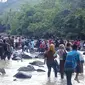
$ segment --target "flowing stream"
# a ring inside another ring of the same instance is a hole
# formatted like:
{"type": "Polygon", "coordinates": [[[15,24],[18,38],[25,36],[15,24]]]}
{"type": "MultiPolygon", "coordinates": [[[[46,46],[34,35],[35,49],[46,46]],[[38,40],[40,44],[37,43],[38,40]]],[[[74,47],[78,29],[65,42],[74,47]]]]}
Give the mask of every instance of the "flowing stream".
{"type": "MultiPolygon", "coordinates": [[[[14,75],[18,72],[17,69],[23,66],[27,66],[29,63],[30,62],[34,61],[35,60],[39,60],[37,59],[31,59],[29,60],[23,60],[22,62],[20,61],[11,61],[13,60],[7,61],[8,60],[4,61],[2,61],[4,60],[0,61],[0,68],[5,68],[6,72],[6,74],[4,75],[0,75],[0,85],[66,85],[66,78],[65,78],[62,80],[61,81],[60,75],[58,72],[58,77],[56,78],[55,79],[54,74],[53,70],[52,70],[50,79],[47,78],[47,68],[45,64],[44,67],[33,66],[37,69],[38,68],[42,68],[46,70],[46,72],[39,72],[33,71],[35,72],[30,72],[31,75],[32,73],[32,78],[30,79],[17,79],[14,77],[12,76],[14,75]],[[14,81],[15,80],[17,81],[14,81]]],[[[75,74],[73,75],[72,80],[73,85],[85,85],[85,71],[83,76],[81,75],[83,74],[79,75],[79,77],[80,83],[78,83],[74,80],[75,74]]],[[[41,61],[43,61],[43,59],[38,59],[41,61]]],[[[85,66],[84,69],[85,70],[85,66]]]]}

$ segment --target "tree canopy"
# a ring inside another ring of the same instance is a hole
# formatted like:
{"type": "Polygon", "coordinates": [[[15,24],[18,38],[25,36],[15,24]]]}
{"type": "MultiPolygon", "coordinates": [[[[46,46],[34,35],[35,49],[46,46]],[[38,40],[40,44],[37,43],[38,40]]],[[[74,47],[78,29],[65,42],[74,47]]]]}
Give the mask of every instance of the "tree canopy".
{"type": "Polygon", "coordinates": [[[52,35],[56,37],[62,37],[74,39],[77,38],[84,39],[85,35],[85,6],[84,8],[85,1],[83,0],[41,0],[40,3],[33,5],[28,4],[30,3],[26,3],[22,4],[18,10],[13,10],[12,8],[0,15],[0,25],[2,25],[2,27],[0,27],[1,29],[4,25],[5,30],[3,30],[11,34],[23,35],[39,37],[50,37],[50,35],[52,35]]]}

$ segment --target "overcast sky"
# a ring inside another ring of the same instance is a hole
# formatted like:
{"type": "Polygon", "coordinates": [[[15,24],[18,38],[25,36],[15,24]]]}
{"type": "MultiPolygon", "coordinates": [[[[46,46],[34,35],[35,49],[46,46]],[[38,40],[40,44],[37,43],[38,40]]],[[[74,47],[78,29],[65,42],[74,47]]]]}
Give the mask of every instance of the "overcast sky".
{"type": "Polygon", "coordinates": [[[0,0],[0,2],[6,2],[8,0],[0,0]]]}

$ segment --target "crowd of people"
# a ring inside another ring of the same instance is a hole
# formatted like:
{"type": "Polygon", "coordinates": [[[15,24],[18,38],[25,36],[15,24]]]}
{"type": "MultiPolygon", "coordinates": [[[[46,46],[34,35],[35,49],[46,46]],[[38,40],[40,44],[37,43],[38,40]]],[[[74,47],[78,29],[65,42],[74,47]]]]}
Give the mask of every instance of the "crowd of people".
{"type": "Polygon", "coordinates": [[[71,81],[72,75],[72,73],[76,72],[75,81],[76,79],[78,83],[79,81],[78,77],[79,73],[83,73],[83,67],[84,59],[83,57],[78,50],[85,50],[85,43],[84,41],[76,40],[63,40],[62,38],[52,39],[29,39],[25,37],[19,36],[5,36],[7,37],[0,36],[0,56],[1,60],[6,60],[6,57],[9,61],[11,58],[11,56],[14,50],[17,50],[22,49],[22,53],[23,51],[27,51],[28,53],[28,48],[30,52],[34,52],[36,51],[42,53],[40,52],[44,53],[44,55],[45,63],[47,64],[48,72],[48,77],[50,77],[51,69],[52,68],[54,69],[55,77],[57,77],[57,72],[60,72],[61,78],[62,79],[64,78],[64,74],[66,74],[67,81],[67,85],[72,85],[71,81]],[[59,55],[59,57],[60,62],[58,66],[58,63],[56,59],[59,55]],[[34,49],[37,48],[36,50],[34,49]]]}
{"type": "Polygon", "coordinates": [[[72,42],[68,42],[66,43],[64,42],[60,43],[56,51],[55,46],[55,44],[54,43],[50,44],[49,49],[46,51],[44,57],[45,55],[45,59],[48,69],[48,78],[50,78],[51,68],[53,68],[54,69],[55,77],[57,77],[57,73],[58,69],[57,70],[58,66],[56,58],[58,57],[59,54],[60,65],[59,66],[59,70],[61,77],[62,80],[64,78],[64,74],[66,74],[67,81],[67,85],[72,85],[71,78],[72,80],[72,75],[75,71],[76,74],[75,79],[78,83],[80,82],[78,78],[79,74],[79,73],[83,73],[83,67],[84,59],[82,55],[78,50],[82,49],[81,48],[80,43],[80,41],[76,41],[72,42]]]}

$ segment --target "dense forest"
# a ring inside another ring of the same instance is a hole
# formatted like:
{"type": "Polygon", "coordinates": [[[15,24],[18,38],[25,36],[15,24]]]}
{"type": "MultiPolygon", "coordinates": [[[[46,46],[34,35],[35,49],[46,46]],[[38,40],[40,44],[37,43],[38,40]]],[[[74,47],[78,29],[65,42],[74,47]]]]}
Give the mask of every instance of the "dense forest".
{"type": "Polygon", "coordinates": [[[0,6],[4,9],[1,11],[0,18],[0,31],[2,32],[4,31],[11,34],[16,35],[24,35],[29,36],[42,37],[51,37],[49,36],[61,37],[73,39],[79,38],[81,39],[85,39],[85,0],[24,0],[9,0],[9,2],[2,5],[1,3],[0,6]],[[10,2],[11,1],[16,1],[14,2],[10,2]],[[10,4],[12,5],[9,5],[10,4]]]}

